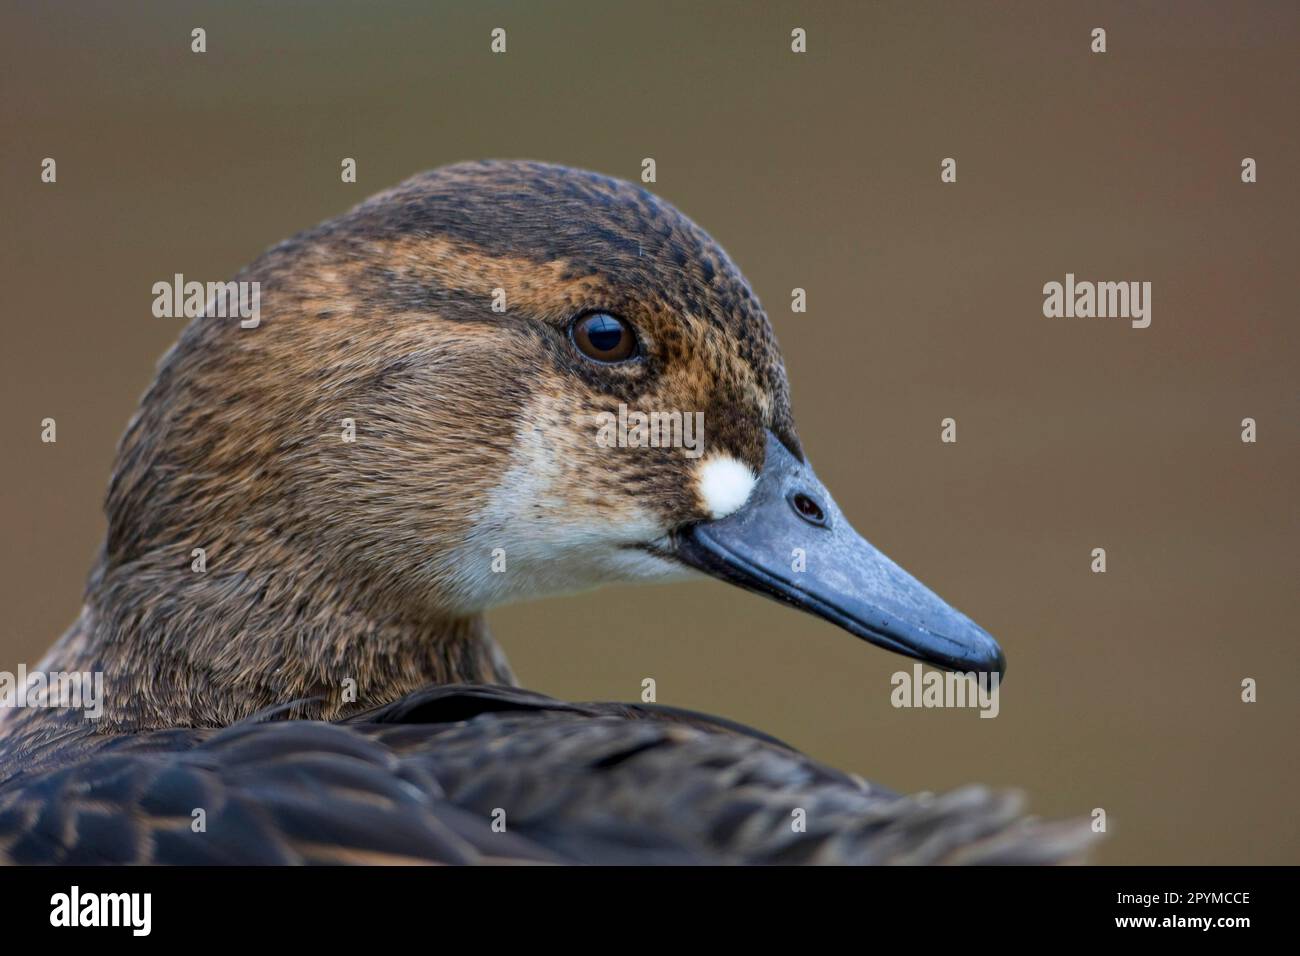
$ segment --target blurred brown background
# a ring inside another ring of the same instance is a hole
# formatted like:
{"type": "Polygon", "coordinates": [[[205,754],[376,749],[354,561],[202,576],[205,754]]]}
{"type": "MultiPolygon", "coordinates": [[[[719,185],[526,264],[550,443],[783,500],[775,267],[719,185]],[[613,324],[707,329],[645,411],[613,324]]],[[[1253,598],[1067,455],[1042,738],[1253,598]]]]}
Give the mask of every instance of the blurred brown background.
{"type": "Polygon", "coordinates": [[[180,321],[152,318],[150,285],[173,274],[224,279],[268,246],[419,170],[467,158],[526,156],[637,178],[643,156],[658,160],[657,191],[711,231],[743,268],[769,309],[785,351],[804,445],[846,513],[871,540],[1002,639],[1010,664],[1000,715],[891,709],[889,675],[910,665],[820,622],[717,584],[616,590],[495,612],[491,619],[525,685],[563,697],[636,699],[643,676],[657,679],[660,701],[714,711],[762,727],[819,757],[900,789],[940,789],[972,781],[1023,787],[1045,816],[1107,809],[1114,835],[1099,857],[1109,863],[1300,863],[1297,830],[1296,366],[1298,9],[1294,3],[1176,4],[924,3],[436,4],[5,4],[0,33],[4,288],[3,407],[11,435],[3,454],[0,670],[31,664],[72,619],[103,524],[101,503],[116,441],[180,321]],[[1069,272],[1083,279],[1152,281],[1153,323],[1042,317],[1042,285],[1069,272]],[[338,181],[342,157],[358,158],[359,184],[338,181]],[[489,53],[489,30],[507,28],[508,54],[489,53]],[[193,26],[207,28],[209,53],[188,52],[193,26]],[[1107,548],[1109,573],[1089,572],[1091,548],[1107,548]],[[806,316],[788,309],[793,286],[809,290],[806,316]],[[1239,442],[1244,416],[1259,421],[1259,444],[1239,442]],[[1094,26],[1107,28],[1109,53],[1088,52],[1094,26]],[[58,419],[58,444],[38,441],[43,417],[58,419]],[[58,184],[38,181],[44,156],[58,159],[58,184]],[[940,444],[939,421],[957,419],[958,444],[940,444]],[[808,30],[808,54],[789,52],[792,27],[808,30]],[[1259,161],[1259,183],[1239,182],[1244,156],[1259,161]],[[958,183],[940,184],[939,162],[958,159],[958,183]],[[1259,680],[1258,704],[1238,700],[1245,676],[1259,680]]]}

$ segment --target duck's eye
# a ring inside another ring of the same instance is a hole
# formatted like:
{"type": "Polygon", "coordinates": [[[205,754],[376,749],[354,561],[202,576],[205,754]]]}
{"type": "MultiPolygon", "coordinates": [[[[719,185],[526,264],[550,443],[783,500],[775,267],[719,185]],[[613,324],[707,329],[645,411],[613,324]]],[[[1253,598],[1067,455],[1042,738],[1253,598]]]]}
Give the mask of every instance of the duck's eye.
{"type": "Polygon", "coordinates": [[[638,351],[636,337],[630,325],[621,319],[603,311],[583,315],[573,323],[571,334],[574,343],[583,354],[592,359],[607,363],[622,362],[634,357],[638,351]]]}

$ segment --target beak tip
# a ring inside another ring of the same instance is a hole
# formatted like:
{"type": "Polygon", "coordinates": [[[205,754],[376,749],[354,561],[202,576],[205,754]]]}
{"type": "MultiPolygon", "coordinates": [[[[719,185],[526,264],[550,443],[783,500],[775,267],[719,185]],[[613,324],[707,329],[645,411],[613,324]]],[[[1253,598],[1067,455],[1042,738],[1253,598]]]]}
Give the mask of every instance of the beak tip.
{"type": "Polygon", "coordinates": [[[1006,673],[1006,657],[998,641],[989,633],[971,621],[970,625],[974,632],[973,639],[969,642],[971,650],[968,659],[969,669],[979,673],[996,673],[1000,680],[1006,673]]]}
{"type": "Polygon", "coordinates": [[[942,646],[931,641],[914,641],[910,643],[909,654],[918,658],[924,663],[946,670],[979,674],[996,673],[1001,681],[1006,671],[1006,657],[999,644],[990,634],[972,622],[966,621],[967,627],[946,633],[962,635],[960,639],[944,638],[942,646]]]}
{"type": "Polygon", "coordinates": [[[999,680],[1005,677],[1006,669],[1007,668],[1005,655],[998,644],[993,641],[993,666],[990,670],[997,673],[999,680]]]}

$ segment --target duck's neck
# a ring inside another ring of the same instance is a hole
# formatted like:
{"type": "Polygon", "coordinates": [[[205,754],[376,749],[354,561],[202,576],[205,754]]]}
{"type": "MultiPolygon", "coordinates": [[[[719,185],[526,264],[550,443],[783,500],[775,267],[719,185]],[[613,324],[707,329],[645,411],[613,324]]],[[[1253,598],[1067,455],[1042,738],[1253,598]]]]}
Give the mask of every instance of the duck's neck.
{"type": "MultiPolygon", "coordinates": [[[[430,684],[460,682],[515,683],[503,653],[489,635],[482,615],[459,616],[408,607],[392,596],[341,575],[332,577],[307,555],[295,562],[284,556],[237,571],[198,571],[169,555],[166,561],[95,570],[81,615],[40,664],[40,671],[103,673],[103,712],[94,729],[111,732],[184,726],[224,726],[267,707],[311,698],[297,715],[331,719],[378,705],[430,684]]],[[[32,718],[65,721],[50,713],[32,718]]]]}

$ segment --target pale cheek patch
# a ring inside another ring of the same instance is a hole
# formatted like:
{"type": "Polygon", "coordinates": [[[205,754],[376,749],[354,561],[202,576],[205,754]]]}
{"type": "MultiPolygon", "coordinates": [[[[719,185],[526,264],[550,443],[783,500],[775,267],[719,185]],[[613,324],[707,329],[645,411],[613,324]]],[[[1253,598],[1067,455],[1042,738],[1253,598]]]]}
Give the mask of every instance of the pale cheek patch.
{"type": "Polygon", "coordinates": [[[697,485],[699,494],[712,518],[717,520],[733,513],[743,506],[750,494],[757,480],[753,471],[743,463],[730,456],[715,456],[705,461],[698,469],[697,485]]]}

